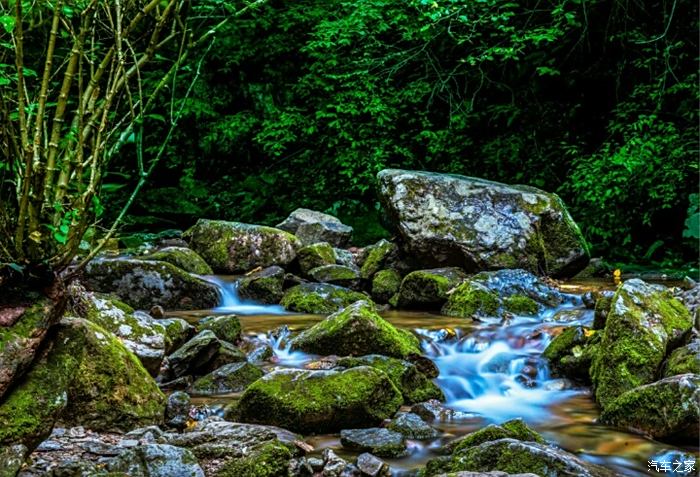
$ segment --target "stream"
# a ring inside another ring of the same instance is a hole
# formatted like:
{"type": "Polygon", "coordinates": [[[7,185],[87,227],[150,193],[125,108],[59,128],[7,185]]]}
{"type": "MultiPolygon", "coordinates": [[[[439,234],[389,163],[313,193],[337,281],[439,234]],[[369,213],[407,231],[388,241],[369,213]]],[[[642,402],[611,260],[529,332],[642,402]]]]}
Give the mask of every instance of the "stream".
{"type": "MultiPolygon", "coordinates": [[[[410,456],[399,459],[385,459],[396,472],[417,468],[436,455],[435,450],[450,440],[490,424],[521,417],[548,441],[589,461],[611,468],[624,475],[636,476],[649,475],[648,460],[672,459],[681,452],[698,454],[698,448],[680,448],[598,424],[598,409],[589,389],[575,386],[569,381],[552,377],[541,354],[550,342],[552,332],[563,326],[590,325],[594,311],[585,309],[579,295],[588,290],[614,287],[612,283],[583,282],[564,285],[565,302],[557,307],[547,309],[535,317],[516,316],[505,322],[482,322],[423,312],[391,311],[382,313],[383,317],[397,327],[411,330],[419,336],[424,353],[436,363],[441,373],[436,381],[446,396],[445,406],[458,412],[451,419],[431,424],[441,432],[440,438],[425,441],[409,440],[410,456]]],[[[206,277],[222,289],[221,305],[217,309],[169,314],[192,321],[211,314],[235,314],[239,316],[244,334],[268,342],[276,354],[264,367],[281,366],[303,368],[319,357],[299,352],[290,352],[287,348],[287,337],[318,322],[324,316],[289,314],[279,306],[268,306],[239,299],[234,277],[206,277]]],[[[352,457],[353,453],[341,448],[339,435],[307,436],[306,441],[315,448],[313,454],[320,454],[324,448],[332,447],[339,456],[352,457]]],[[[193,398],[193,402],[213,407],[225,405],[237,399],[238,395],[225,395],[193,398]]]]}

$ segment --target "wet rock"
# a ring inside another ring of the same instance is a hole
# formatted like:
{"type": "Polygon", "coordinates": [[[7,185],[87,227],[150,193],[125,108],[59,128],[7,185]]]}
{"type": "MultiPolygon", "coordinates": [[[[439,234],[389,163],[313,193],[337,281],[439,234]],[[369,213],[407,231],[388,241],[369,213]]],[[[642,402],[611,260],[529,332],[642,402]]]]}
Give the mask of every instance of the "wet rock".
{"type": "Polygon", "coordinates": [[[153,318],[160,319],[165,318],[165,311],[162,306],[158,305],[153,305],[149,311],[149,313],[153,318]]]}
{"type": "Polygon", "coordinates": [[[326,265],[336,264],[337,258],[334,248],[328,242],[320,242],[304,246],[298,250],[297,257],[300,269],[303,275],[308,277],[310,270],[326,265]]]}
{"type": "Polygon", "coordinates": [[[251,338],[244,340],[240,348],[245,352],[247,360],[252,363],[260,363],[268,360],[274,356],[274,351],[269,343],[255,338],[251,338]]]}
{"type": "Polygon", "coordinates": [[[165,327],[165,350],[166,354],[170,354],[180,347],[192,337],[195,335],[195,327],[191,325],[183,319],[179,318],[168,318],[156,320],[159,324],[165,327]]]}
{"type": "Polygon", "coordinates": [[[188,450],[165,444],[147,444],[126,451],[107,463],[107,469],[111,472],[123,472],[132,477],[204,477],[204,473],[194,455],[188,450]]]}
{"type": "Polygon", "coordinates": [[[408,454],[404,435],[385,428],[368,428],[366,429],[354,429],[342,430],[340,434],[343,447],[356,451],[363,452],[369,452],[381,457],[401,457],[408,454]]]}
{"type": "Polygon", "coordinates": [[[287,446],[277,442],[268,442],[254,449],[247,456],[237,459],[233,459],[226,463],[221,469],[218,474],[222,477],[274,477],[286,475],[290,462],[293,458],[293,454],[287,446]]]}
{"type": "Polygon", "coordinates": [[[292,262],[296,256],[296,251],[300,246],[299,240],[292,234],[275,228],[234,222],[201,219],[183,235],[189,241],[190,245],[216,272],[233,274],[246,272],[257,267],[266,267],[274,265],[285,266],[292,262]]]}
{"type": "Polygon", "coordinates": [[[500,316],[501,301],[497,295],[480,282],[467,280],[452,290],[448,297],[447,301],[441,309],[441,313],[447,316],[453,316],[467,318],[496,317],[500,316]]]}
{"type": "Polygon", "coordinates": [[[358,288],[360,279],[359,271],[355,269],[341,265],[332,264],[330,265],[325,265],[311,269],[307,274],[315,281],[323,283],[327,283],[354,289],[358,288]]]}
{"type": "Polygon", "coordinates": [[[23,445],[19,444],[18,445],[0,446],[0,477],[14,477],[19,471],[29,453],[27,448],[23,445]]]}
{"type": "Polygon", "coordinates": [[[700,337],[696,336],[690,343],[675,350],[668,357],[664,370],[664,377],[668,377],[677,375],[690,373],[695,374],[700,374],[700,337]]]}
{"type": "Polygon", "coordinates": [[[601,330],[605,328],[607,317],[610,310],[614,293],[615,292],[608,291],[601,293],[600,297],[597,298],[594,309],[594,315],[593,328],[597,330],[601,330]]]}
{"type": "Polygon", "coordinates": [[[513,419],[498,425],[492,424],[454,440],[443,447],[442,452],[451,454],[473,446],[477,446],[485,442],[494,441],[500,439],[507,438],[544,444],[545,440],[536,432],[527,426],[522,419],[513,419]]]}
{"type": "Polygon", "coordinates": [[[398,254],[398,246],[395,244],[384,239],[383,239],[375,244],[366,247],[364,261],[362,265],[360,273],[363,280],[371,280],[377,272],[386,267],[391,261],[395,260],[398,254]]]}
{"type": "Polygon", "coordinates": [[[232,343],[236,343],[241,338],[241,328],[240,321],[236,315],[216,315],[203,318],[198,322],[197,327],[199,331],[211,330],[218,339],[232,343]]]}
{"type": "Polygon", "coordinates": [[[694,374],[684,374],[666,378],[653,383],[631,389],[618,397],[606,406],[601,416],[601,421],[616,426],[621,427],[659,439],[668,438],[684,439],[690,442],[697,442],[698,422],[700,418],[700,375],[694,374]]]}
{"type": "Polygon", "coordinates": [[[439,432],[434,428],[428,424],[419,416],[417,414],[411,413],[399,412],[387,426],[388,429],[401,434],[408,438],[415,439],[431,439],[439,437],[439,432]]]}
{"type": "Polygon", "coordinates": [[[177,377],[183,376],[189,374],[197,374],[197,371],[207,367],[219,351],[221,345],[220,341],[211,330],[203,330],[168,357],[169,369],[172,376],[177,377]]]}
{"type": "Polygon", "coordinates": [[[333,246],[341,248],[347,246],[352,236],[353,231],[352,227],[345,225],[337,218],[328,214],[302,208],[298,208],[289,215],[284,221],[277,225],[278,228],[297,235],[304,244],[316,243],[325,241],[331,243],[333,246]]]}
{"type": "Polygon", "coordinates": [[[648,284],[638,279],[625,281],[618,289],[612,302],[598,351],[594,356],[591,367],[591,377],[595,387],[596,399],[603,408],[623,393],[639,386],[653,382],[658,374],[667,350],[679,344],[692,327],[692,320],[688,310],[663,287],[648,284]]]}
{"type": "Polygon", "coordinates": [[[353,358],[347,357],[337,360],[336,365],[341,367],[350,368],[360,366],[369,366],[386,373],[402,394],[404,399],[404,403],[409,404],[433,399],[444,400],[444,396],[440,388],[421,372],[410,362],[403,360],[375,354],[353,358]]]}
{"type": "Polygon", "coordinates": [[[191,400],[189,394],[181,391],[177,391],[168,396],[165,415],[166,424],[171,427],[182,430],[186,427],[189,412],[191,405],[191,400]]]}
{"type": "Polygon", "coordinates": [[[380,459],[373,455],[365,452],[359,455],[356,462],[357,468],[361,471],[364,476],[371,477],[389,477],[391,473],[389,466],[380,459]]]}
{"type": "Polygon", "coordinates": [[[446,421],[466,419],[474,416],[473,415],[445,407],[444,404],[437,400],[432,399],[425,402],[415,404],[410,408],[410,412],[415,413],[424,420],[428,422],[439,421],[446,421]]]}
{"type": "Polygon", "coordinates": [[[225,365],[196,380],[192,386],[192,393],[202,395],[220,394],[244,391],[249,385],[265,374],[257,367],[246,362],[239,362],[225,365]]]}
{"type": "Polygon", "coordinates": [[[367,301],[358,301],[333,314],[300,334],[291,341],[291,349],[304,351],[310,353],[325,355],[337,354],[358,356],[370,354],[380,354],[393,357],[402,358],[415,354],[419,356],[420,350],[417,338],[407,331],[396,328],[378,315],[372,303],[367,301]]]}
{"type": "Polygon", "coordinates": [[[316,314],[328,314],[333,313],[359,300],[365,300],[368,298],[365,294],[330,284],[310,283],[303,283],[287,290],[280,303],[287,310],[303,313],[316,314]]]}
{"type": "Polygon", "coordinates": [[[284,294],[283,289],[285,270],[278,266],[271,266],[257,272],[245,276],[239,279],[238,284],[238,293],[241,298],[255,301],[266,304],[278,304],[284,294]]]}
{"type": "Polygon", "coordinates": [[[391,225],[400,238],[405,251],[428,266],[459,266],[472,271],[502,268],[520,268],[553,276],[572,276],[585,267],[589,259],[585,240],[559,197],[529,186],[511,186],[481,179],[449,174],[387,169],[378,174],[380,200],[391,225]]]}
{"type": "Polygon", "coordinates": [[[438,308],[444,304],[448,297],[448,292],[466,278],[467,276],[462,269],[453,267],[424,270],[419,270],[411,272],[402,280],[398,295],[398,306],[401,308],[438,308]]]}
{"type": "Polygon", "coordinates": [[[589,370],[593,357],[597,351],[597,344],[600,340],[601,334],[582,326],[573,326],[565,329],[557,336],[551,342],[545,350],[542,356],[549,361],[549,365],[555,376],[561,376],[581,381],[586,383],[590,382],[589,370]]]}
{"type": "Polygon", "coordinates": [[[85,284],[88,289],[101,292],[114,294],[126,303],[137,309],[149,309],[158,304],[166,309],[179,309],[184,310],[212,308],[218,304],[219,292],[216,286],[169,263],[124,258],[93,260],[87,265],[85,271],[85,284]]]}
{"type": "Polygon", "coordinates": [[[336,264],[341,265],[357,270],[360,268],[357,265],[355,257],[351,251],[346,249],[338,248],[334,248],[334,253],[336,260],[336,264]]]}
{"type": "Polygon", "coordinates": [[[358,367],[342,371],[313,371],[290,369],[278,369],[268,374],[248,387],[241,398],[238,407],[238,412],[242,421],[247,422],[277,425],[299,432],[312,432],[316,433],[331,432],[346,428],[376,424],[389,417],[398,409],[402,401],[401,394],[385,374],[370,367],[358,367]]]}
{"type": "Polygon", "coordinates": [[[143,260],[158,261],[162,261],[170,263],[183,270],[190,273],[200,275],[209,275],[213,274],[211,267],[206,263],[202,257],[192,250],[186,247],[170,246],[159,250],[151,254],[141,257],[143,260]]]}
{"type": "Polygon", "coordinates": [[[324,477],[344,477],[348,474],[348,470],[351,471],[349,463],[335,454],[331,449],[327,448],[323,452],[324,466],[321,475],[324,477]]]}
{"type": "Polygon", "coordinates": [[[586,309],[576,308],[571,309],[563,309],[556,312],[551,318],[546,320],[564,324],[576,322],[581,323],[586,322],[590,317],[590,311],[586,309]]]}
{"type": "Polygon", "coordinates": [[[388,303],[394,295],[398,293],[402,280],[400,275],[397,271],[389,269],[390,270],[381,270],[374,274],[372,281],[371,296],[378,303],[388,303]]]}

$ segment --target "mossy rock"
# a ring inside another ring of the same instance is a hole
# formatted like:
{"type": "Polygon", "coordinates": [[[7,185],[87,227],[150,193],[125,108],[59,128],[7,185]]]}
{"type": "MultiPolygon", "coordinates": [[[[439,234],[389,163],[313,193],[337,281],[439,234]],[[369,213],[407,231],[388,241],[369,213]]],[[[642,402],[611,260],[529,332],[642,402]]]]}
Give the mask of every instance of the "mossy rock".
{"type": "Polygon", "coordinates": [[[400,433],[408,438],[421,440],[439,438],[440,433],[421,418],[421,417],[414,413],[408,412],[399,412],[386,427],[390,430],[400,433]]]}
{"type": "Polygon", "coordinates": [[[191,388],[191,393],[198,395],[208,395],[241,392],[245,390],[249,385],[264,375],[263,371],[259,368],[246,362],[238,362],[236,363],[230,363],[216,369],[210,373],[197,379],[193,384],[191,388]]]}
{"type": "Polygon", "coordinates": [[[465,281],[453,289],[441,310],[442,315],[468,318],[487,317],[494,317],[499,316],[499,311],[501,304],[498,296],[480,283],[475,281],[465,281]]]}
{"type": "Polygon", "coordinates": [[[318,282],[332,284],[357,289],[360,281],[359,272],[355,269],[346,266],[335,264],[331,264],[329,265],[325,265],[311,269],[308,274],[312,279],[318,282]]]}
{"type": "Polygon", "coordinates": [[[631,279],[619,286],[612,302],[598,351],[593,358],[591,368],[591,376],[595,389],[596,400],[604,408],[623,393],[639,386],[653,382],[659,373],[668,349],[678,345],[692,326],[692,319],[686,307],[672,296],[669,290],[660,286],[650,285],[638,279],[631,279]]]}
{"type": "Polygon", "coordinates": [[[462,451],[471,447],[477,446],[483,443],[500,439],[507,438],[544,444],[545,442],[542,436],[527,426],[522,419],[513,419],[498,425],[492,424],[464,436],[451,442],[444,447],[442,451],[450,454],[462,451]]]}
{"type": "Polygon", "coordinates": [[[134,447],[126,450],[116,457],[109,460],[106,467],[109,472],[105,477],[120,475],[135,477],[206,477],[196,457],[190,450],[166,444],[156,444],[152,443],[134,447]]]}
{"type": "Polygon", "coordinates": [[[310,270],[325,265],[331,265],[336,263],[336,256],[333,247],[328,242],[321,242],[301,247],[297,253],[297,258],[301,272],[304,276],[309,276],[310,270]]]}
{"type": "Polygon", "coordinates": [[[291,349],[304,351],[310,353],[325,355],[333,354],[359,356],[370,354],[380,354],[397,358],[403,358],[421,354],[418,339],[408,331],[398,329],[378,315],[374,306],[370,301],[358,301],[335,313],[300,334],[291,341],[291,349]]]}
{"type": "Polygon", "coordinates": [[[165,328],[165,336],[166,354],[170,354],[180,347],[192,337],[195,333],[195,327],[189,324],[186,320],[179,318],[166,318],[157,320],[159,324],[165,328]]]}
{"type": "Polygon", "coordinates": [[[281,267],[275,266],[271,266],[257,272],[241,277],[238,281],[238,293],[241,298],[255,301],[266,304],[278,304],[284,293],[283,288],[285,272],[281,267]]]}
{"type": "Polygon", "coordinates": [[[328,314],[333,313],[359,300],[366,300],[369,298],[365,294],[334,285],[329,284],[309,283],[302,283],[287,290],[280,303],[287,310],[296,312],[312,314],[328,314]]]}
{"type": "Polygon", "coordinates": [[[132,307],[147,310],[156,305],[161,306],[166,309],[176,309],[185,310],[214,308],[218,303],[220,298],[219,289],[214,285],[167,262],[120,258],[93,260],[87,265],[85,271],[85,286],[91,290],[115,295],[132,307]]]}
{"type": "Polygon", "coordinates": [[[278,477],[287,475],[289,463],[294,456],[288,447],[278,442],[270,442],[256,448],[249,454],[244,457],[230,460],[224,464],[217,474],[217,477],[278,477]]]}
{"type": "Polygon", "coordinates": [[[383,239],[375,244],[367,247],[366,248],[364,261],[360,270],[360,275],[363,280],[371,280],[375,274],[385,267],[390,259],[398,253],[398,249],[397,245],[384,239],[383,239]]]}
{"type": "Polygon", "coordinates": [[[611,307],[613,296],[602,295],[596,300],[594,310],[594,317],[593,328],[597,330],[601,330],[605,328],[607,317],[611,307]]]}
{"type": "Polygon", "coordinates": [[[231,343],[235,343],[239,341],[241,337],[241,326],[239,318],[235,315],[213,315],[201,319],[197,324],[197,329],[200,331],[209,330],[213,332],[215,336],[221,340],[231,343]]]}
{"type": "Polygon", "coordinates": [[[505,310],[517,315],[534,316],[539,312],[539,306],[536,301],[529,297],[521,295],[514,295],[509,297],[504,298],[502,303],[505,310]]]}
{"type": "Polygon", "coordinates": [[[213,274],[211,267],[205,262],[203,258],[194,251],[185,247],[172,246],[161,249],[153,253],[142,257],[144,260],[161,261],[170,263],[181,269],[193,274],[202,275],[209,275],[213,274]]]}
{"type": "Polygon", "coordinates": [[[700,375],[700,338],[697,337],[688,344],[673,351],[668,358],[664,370],[664,376],[667,377],[688,373],[700,375]]]}
{"type": "Polygon", "coordinates": [[[390,269],[386,270],[380,270],[374,274],[372,281],[371,295],[374,300],[379,303],[388,303],[394,295],[398,293],[402,281],[400,275],[397,271],[390,269]]]}
{"type": "Polygon", "coordinates": [[[698,422],[700,418],[700,375],[694,374],[684,374],[666,378],[656,382],[635,388],[624,393],[608,404],[601,415],[601,422],[623,428],[659,439],[670,438],[685,440],[690,444],[697,443],[698,431],[698,422]]]}
{"type": "Polygon", "coordinates": [[[597,351],[596,343],[600,338],[600,334],[582,326],[572,326],[565,329],[553,339],[543,353],[543,357],[549,360],[549,366],[555,375],[574,379],[588,383],[590,379],[589,370],[593,357],[597,351]]]}
{"type": "Polygon", "coordinates": [[[221,340],[210,330],[202,330],[168,357],[169,369],[169,378],[176,378],[188,375],[203,375],[226,364],[247,361],[244,353],[228,342],[221,340]]]}
{"type": "Polygon", "coordinates": [[[23,465],[25,460],[28,455],[28,451],[27,447],[21,444],[5,446],[0,446],[0,477],[15,477],[19,472],[23,465]]]}
{"type": "Polygon", "coordinates": [[[246,272],[257,267],[266,267],[274,265],[284,266],[290,264],[296,257],[296,251],[300,248],[301,244],[295,236],[282,230],[270,227],[234,222],[201,219],[183,234],[184,238],[188,240],[190,245],[216,272],[233,274],[246,272]]]}
{"type": "Polygon", "coordinates": [[[339,366],[349,368],[360,366],[369,366],[386,373],[402,394],[404,399],[404,404],[411,404],[426,401],[431,399],[444,400],[444,395],[440,388],[422,373],[418,369],[415,365],[407,361],[395,358],[375,354],[355,358],[349,357],[339,359],[336,364],[339,366]]]}
{"type": "Polygon", "coordinates": [[[57,418],[68,425],[82,425],[96,431],[111,430],[127,431],[137,427],[161,423],[165,408],[165,397],[140,362],[113,334],[91,322],[80,318],[64,318],[58,327],[55,335],[40,358],[0,405],[0,422],[6,423],[0,429],[0,444],[21,443],[32,449],[48,436],[57,418]]]}
{"type": "Polygon", "coordinates": [[[440,268],[414,271],[405,276],[402,281],[399,292],[398,305],[401,308],[439,308],[448,300],[448,292],[455,287],[467,277],[462,269],[454,267],[448,267],[446,268],[440,268]]]}
{"type": "Polygon", "coordinates": [[[364,366],[341,371],[315,371],[288,369],[278,369],[266,375],[247,388],[240,400],[237,411],[242,421],[247,422],[275,425],[300,433],[323,433],[336,432],[342,429],[363,427],[375,425],[390,417],[397,411],[403,400],[400,392],[386,374],[373,368],[364,366]]]}

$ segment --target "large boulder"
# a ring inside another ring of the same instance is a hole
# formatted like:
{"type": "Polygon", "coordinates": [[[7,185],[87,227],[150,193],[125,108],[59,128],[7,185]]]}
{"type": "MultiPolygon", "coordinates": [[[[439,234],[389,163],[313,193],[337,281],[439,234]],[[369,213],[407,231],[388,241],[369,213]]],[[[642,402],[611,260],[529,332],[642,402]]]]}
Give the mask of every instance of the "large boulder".
{"type": "Polygon", "coordinates": [[[203,258],[194,251],[185,247],[172,246],[161,249],[153,253],[142,257],[145,260],[158,261],[162,261],[170,263],[187,272],[200,275],[209,275],[213,273],[211,267],[205,262],[203,258]]]}
{"type": "Polygon", "coordinates": [[[401,308],[439,308],[444,304],[448,297],[448,292],[468,277],[462,269],[455,267],[445,267],[441,268],[414,271],[405,276],[402,280],[398,294],[398,306],[401,308]]]}
{"type": "Polygon", "coordinates": [[[659,439],[668,438],[685,439],[689,442],[697,442],[698,432],[698,422],[700,418],[700,375],[694,374],[685,374],[666,378],[656,382],[635,388],[624,393],[606,406],[601,416],[601,422],[624,428],[659,439]]]}
{"type": "Polygon", "coordinates": [[[320,212],[302,208],[297,208],[283,221],[276,227],[296,235],[305,245],[320,242],[327,242],[336,247],[344,247],[348,245],[352,237],[353,230],[352,227],[342,224],[340,220],[333,216],[320,212]]]}
{"type": "Polygon", "coordinates": [[[593,358],[591,368],[591,377],[595,387],[596,399],[603,408],[623,393],[639,386],[653,382],[658,374],[668,350],[680,344],[685,335],[692,328],[692,319],[689,312],[682,303],[675,299],[665,287],[648,284],[637,278],[625,282],[619,287],[612,301],[598,351],[593,358]]]}
{"type": "Polygon", "coordinates": [[[407,254],[422,262],[426,266],[459,266],[471,271],[505,268],[523,268],[533,272],[557,276],[572,276],[585,267],[588,262],[588,252],[582,235],[559,197],[532,187],[519,185],[511,186],[482,179],[450,174],[388,169],[378,173],[379,197],[389,222],[397,233],[407,254]]]}
{"type": "Polygon", "coordinates": [[[278,304],[284,293],[283,289],[285,273],[284,269],[278,266],[272,266],[242,277],[238,281],[238,293],[241,298],[255,301],[266,304],[278,304]]]}
{"type": "Polygon", "coordinates": [[[244,393],[238,405],[238,412],[242,421],[247,422],[278,425],[296,432],[309,433],[323,433],[336,432],[342,429],[366,427],[378,424],[391,416],[397,411],[403,400],[401,394],[386,374],[371,367],[358,367],[342,371],[314,371],[291,369],[278,369],[268,374],[251,385],[244,393]]]}
{"type": "Polygon", "coordinates": [[[273,265],[285,266],[293,261],[296,256],[296,251],[300,246],[300,242],[293,234],[271,227],[234,222],[200,219],[195,225],[185,232],[184,237],[189,240],[190,245],[216,272],[233,274],[246,272],[257,267],[267,267],[273,265]]]}
{"type": "Polygon", "coordinates": [[[148,309],[157,305],[167,309],[181,309],[185,310],[213,308],[218,304],[220,298],[219,289],[214,285],[167,262],[119,258],[94,260],[86,266],[84,284],[89,290],[113,294],[131,306],[138,309],[148,309]]]}
{"type": "Polygon", "coordinates": [[[292,287],[286,291],[280,303],[287,310],[301,313],[318,314],[328,314],[333,313],[359,300],[366,300],[367,296],[362,293],[338,286],[329,284],[311,283],[303,283],[292,287]]]}
{"type": "Polygon", "coordinates": [[[322,355],[348,355],[359,356],[371,354],[378,354],[400,358],[421,354],[417,338],[407,331],[398,329],[378,315],[372,303],[367,301],[358,301],[333,314],[300,334],[291,341],[291,349],[322,355]]]}
{"type": "Polygon", "coordinates": [[[95,431],[118,430],[125,431],[141,426],[161,423],[165,408],[165,398],[154,381],[136,357],[112,333],[89,321],[78,318],[64,318],[60,323],[52,340],[30,370],[17,384],[0,405],[0,446],[15,443],[22,443],[31,449],[48,436],[57,418],[68,425],[83,425],[95,431]]]}

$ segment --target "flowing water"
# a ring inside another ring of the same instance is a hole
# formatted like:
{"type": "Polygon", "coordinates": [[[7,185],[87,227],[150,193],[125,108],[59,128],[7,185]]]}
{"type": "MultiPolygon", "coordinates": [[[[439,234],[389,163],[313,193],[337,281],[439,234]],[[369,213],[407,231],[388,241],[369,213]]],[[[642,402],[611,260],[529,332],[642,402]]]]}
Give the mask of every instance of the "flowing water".
{"type": "MultiPolygon", "coordinates": [[[[697,456],[698,448],[679,448],[605,426],[597,423],[599,413],[589,389],[575,386],[569,381],[552,377],[541,354],[560,327],[591,323],[593,311],[584,309],[579,296],[582,291],[611,285],[592,282],[561,287],[567,293],[563,304],[546,310],[536,317],[517,316],[505,322],[481,322],[420,312],[391,311],[382,315],[395,326],[411,330],[420,337],[423,350],[438,366],[440,374],[436,381],[446,396],[446,407],[459,412],[454,419],[433,423],[442,433],[441,437],[432,441],[409,441],[410,457],[386,460],[397,470],[416,468],[436,455],[435,449],[448,441],[489,424],[520,417],[544,436],[548,441],[585,459],[614,469],[624,475],[638,476],[649,475],[648,461],[689,452],[697,456]]],[[[235,282],[230,278],[206,277],[222,289],[222,305],[206,313],[234,313],[239,314],[244,333],[267,341],[274,349],[275,355],[270,366],[304,367],[319,357],[299,352],[290,352],[286,344],[290,335],[319,321],[321,316],[287,314],[280,306],[266,306],[238,299],[235,282]]],[[[330,446],[341,456],[353,456],[340,447],[338,435],[308,436],[307,440],[318,452],[330,446]]],[[[226,404],[239,396],[229,395],[194,400],[212,406],[226,404]]],[[[195,312],[183,317],[195,320],[204,312],[195,312]]]]}

